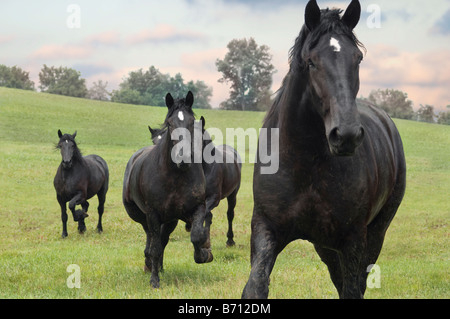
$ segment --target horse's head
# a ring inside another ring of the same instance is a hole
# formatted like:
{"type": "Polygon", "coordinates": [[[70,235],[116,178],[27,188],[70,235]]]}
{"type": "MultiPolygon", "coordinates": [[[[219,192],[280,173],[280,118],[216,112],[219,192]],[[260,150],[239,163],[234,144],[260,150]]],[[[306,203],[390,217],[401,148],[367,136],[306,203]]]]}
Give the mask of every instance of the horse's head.
{"type": "Polygon", "coordinates": [[[149,125],[148,127],[151,134],[151,138],[154,145],[158,144],[161,141],[162,137],[162,136],[165,132],[165,130],[163,129],[152,129],[149,125]]]}
{"type": "Polygon", "coordinates": [[[73,160],[74,156],[78,150],[75,140],[75,138],[77,134],[77,132],[76,131],[73,135],[67,134],[62,134],[61,130],[58,130],[58,136],[60,140],[59,141],[56,148],[60,149],[61,154],[62,158],[62,166],[64,169],[68,169],[72,167],[73,163],[73,160]]]}
{"type": "Polygon", "coordinates": [[[305,43],[301,51],[301,58],[305,65],[305,69],[309,76],[310,90],[318,112],[322,118],[325,126],[326,135],[331,153],[335,155],[352,155],[362,142],[364,135],[364,131],[356,105],[356,99],[359,88],[359,65],[364,57],[358,46],[360,44],[352,32],[360,19],[361,7],[358,0],[352,1],[342,17],[339,16],[341,10],[320,10],[315,0],[310,0],[306,7],[305,14],[305,43]]]}
{"type": "Polygon", "coordinates": [[[174,100],[169,92],[166,96],[166,104],[168,108],[168,113],[164,124],[168,129],[168,137],[171,141],[171,156],[172,160],[179,168],[183,166],[189,167],[192,162],[194,133],[195,125],[195,119],[192,107],[194,101],[194,97],[191,91],[189,91],[185,99],[180,99],[174,100]]]}

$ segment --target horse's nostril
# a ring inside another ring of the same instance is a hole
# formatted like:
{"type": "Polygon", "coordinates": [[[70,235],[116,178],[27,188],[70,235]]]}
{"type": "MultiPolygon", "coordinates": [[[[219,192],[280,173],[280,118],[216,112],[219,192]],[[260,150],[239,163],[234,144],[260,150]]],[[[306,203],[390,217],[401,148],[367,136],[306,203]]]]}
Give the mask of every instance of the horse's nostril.
{"type": "Polygon", "coordinates": [[[333,144],[339,144],[340,140],[341,142],[341,137],[339,129],[337,127],[333,129],[332,129],[329,135],[329,141],[333,144]]]}

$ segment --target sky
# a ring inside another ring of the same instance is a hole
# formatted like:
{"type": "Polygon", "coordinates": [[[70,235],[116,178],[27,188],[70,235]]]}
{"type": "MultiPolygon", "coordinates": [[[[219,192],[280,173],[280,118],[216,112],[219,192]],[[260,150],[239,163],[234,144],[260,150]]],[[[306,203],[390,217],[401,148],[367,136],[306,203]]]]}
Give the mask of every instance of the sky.
{"type": "MultiPolygon", "coordinates": [[[[146,0],[0,0],[0,9],[2,16],[0,23],[0,63],[9,66],[17,65],[30,73],[30,77],[38,88],[39,82],[38,75],[43,65],[71,67],[81,72],[81,76],[86,79],[88,88],[97,80],[108,81],[108,91],[116,89],[129,72],[154,66],[162,72],[173,76],[180,72],[186,82],[200,80],[213,88],[212,107],[218,107],[220,103],[228,98],[229,86],[218,82],[221,76],[215,65],[217,58],[223,59],[227,51],[226,45],[232,40],[253,37],[259,45],[268,45],[273,58],[272,62],[278,72],[274,73],[272,92],[277,91],[288,70],[288,53],[304,22],[304,11],[307,0],[146,0]]],[[[359,96],[367,97],[371,91],[380,88],[392,88],[406,92],[416,110],[423,104],[433,105],[436,110],[445,110],[450,103],[450,0],[409,1],[405,0],[361,0],[362,14],[355,32],[367,51],[360,69],[361,86],[359,96]]],[[[320,8],[346,8],[351,0],[318,1],[320,8]]]]}

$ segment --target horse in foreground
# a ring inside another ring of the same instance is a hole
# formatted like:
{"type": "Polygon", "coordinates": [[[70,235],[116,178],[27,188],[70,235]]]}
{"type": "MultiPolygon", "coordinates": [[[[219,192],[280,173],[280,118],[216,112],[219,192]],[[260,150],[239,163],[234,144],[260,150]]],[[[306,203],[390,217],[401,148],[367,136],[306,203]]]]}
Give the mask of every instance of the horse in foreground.
{"type": "MultiPolygon", "coordinates": [[[[179,137],[178,133],[185,131],[194,136],[195,120],[192,109],[194,98],[190,91],[184,99],[174,100],[169,93],[166,97],[166,104],[168,108],[168,113],[164,124],[167,130],[157,145],[146,147],[138,151],[130,158],[125,171],[123,189],[123,203],[127,212],[132,219],[142,225],[147,237],[145,252],[145,266],[151,273],[150,285],[155,288],[159,288],[160,284],[159,273],[163,266],[163,255],[170,236],[180,220],[192,225],[191,234],[191,241],[194,247],[194,260],[198,263],[207,263],[213,260],[209,240],[209,228],[204,226],[206,215],[205,194],[206,182],[201,162],[197,164],[193,159],[192,143],[190,148],[178,148],[177,144],[184,141],[172,140],[172,135],[179,137]]],[[[199,127],[197,134],[202,134],[199,127]]]]}
{"type": "MultiPolygon", "coordinates": [[[[265,117],[263,128],[279,128],[279,169],[274,175],[261,174],[262,163],[258,157],[254,170],[254,208],[251,227],[251,272],[243,293],[242,298],[267,298],[269,291],[269,278],[277,257],[289,242],[298,239],[309,240],[322,260],[327,266],[332,280],[341,298],[363,298],[366,288],[367,275],[380,253],[386,232],[404,196],[406,169],[404,153],[400,136],[393,122],[384,111],[369,105],[357,107],[356,98],[359,88],[359,65],[363,57],[353,31],[360,18],[361,7],[358,1],[352,0],[341,19],[340,10],[320,10],[315,0],[310,0],[305,9],[305,23],[290,53],[290,69],[284,80],[273,105],[265,117]]],[[[269,135],[267,139],[271,149],[275,148],[269,135]]]]}
{"type": "Polygon", "coordinates": [[[78,222],[78,231],[83,234],[86,230],[84,219],[88,216],[87,211],[90,204],[86,201],[97,194],[99,204],[98,209],[98,213],[99,217],[97,227],[98,232],[103,232],[102,221],[102,217],[104,210],[104,205],[108,189],[109,177],[109,172],[107,164],[104,159],[97,155],[89,155],[83,157],[75,141],[77,131],[72,135],[68,134],[64,134],[58,129],[59,140],[57,147],[61,151],[62,161],[58,168],[54,181],[54,185],[57,195],[57,200],[61,207],[61,217],[63,226],[62,237],[64,238],[68,236],[67,229],[67,224],[68,216],[66,210],[66,203],[69,202],[69,208],[71,211],[75,222],[78,222]],[[81,205],[82,209],[75,210],[77,205],[81,205]]]}
{"type": "MultiPolygon", "coordinates": [[[[228,145],[215,146],[213,143],[209,134],[205,129],[205,120],[203,115],[200,120],[202,123],[202,163],[206,181],[206,204],[207,220],[212,222],[212,210],[218,206],[221,200],[227,198],[228,207],[227,212],[228,226],[226,246],[230,247],[235,245],[233,229],[232,225],[234,217],[234,209],[236,205],[236,198],[240,187],[241,177],[241,170],[242,166],[240,157],[235,149],[228,145]],[[205,154],[209,156],[207,160],[205,154]]],[[[154,145],[158,144],[162,137],[167,131],[163,129],[154,129],[148,126],[154,145]]],[[[189,231],[191,226],[188,223],[185,228],[189,231]]]]}

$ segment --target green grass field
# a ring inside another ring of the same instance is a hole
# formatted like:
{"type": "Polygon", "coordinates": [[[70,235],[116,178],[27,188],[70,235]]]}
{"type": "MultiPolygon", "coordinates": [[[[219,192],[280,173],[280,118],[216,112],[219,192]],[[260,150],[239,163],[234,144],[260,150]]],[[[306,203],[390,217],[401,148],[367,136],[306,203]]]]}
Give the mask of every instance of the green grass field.
{"type": "MultiPolygon", "coordinates": [[[[165,271],[161,276],[161,290],[150,289],[149,274],[143,273],[145,237],[142,228],[128,217],[121,200],[123,174],[128,160],[136,150],[151,143],[147,125],[156,126],[164,120],[167,109],[100,102],[10,89],[0,88],[0,298],[239,298],[250,273],[250,222],[253,208],[252,193],[253,164],[244,164],[241,189],[239,193],[234,224],[236,247],[226,249],[226,200],[215,210],[211,233],[214,262],[204,265],[195,265],[190,235],[184,229],[184,223],[180,222],[165,251],[165,271]],[[95,153],[106,159],[110,169],[110,187],[107,198],[103,222],[104,232],[100,234],[95,233],[97,198],[91,200],[90,217],[86,219],[87,231],[83,236],[77,233],[77,225],[69,215],[68,238],[62,240],[60,212],[53,186],[53,177],[62,158],[55,148],[58,128],[67,134],[78,130],[77,141],[84,155],[95,153]],[[81,273],[81,289],[69,289],[65,281],[72,274],[66,271],[70,264],[79,265],[81,273]]],[[[408,168],[406,196],[387,234],[383,250],[377,263],[381,271],[381,289],[367,289],[366,298],[450,298],[449,252],[450,188],[450,127],[396,120],[404,142],[408,168]]],[[[311,244],[305,241],[297,241],[292,243],[280,254],[271,277],[269,298],[338,298],[337,293],[329,278],[326,267],[316,254],[311,244]]],[[[206,117],[207,127],[216,127],[223,130],[227,127],[258,128],[264,117],[263,113],[239,112],[212,110],[196,110],[196,115],[206,117]]]]}

